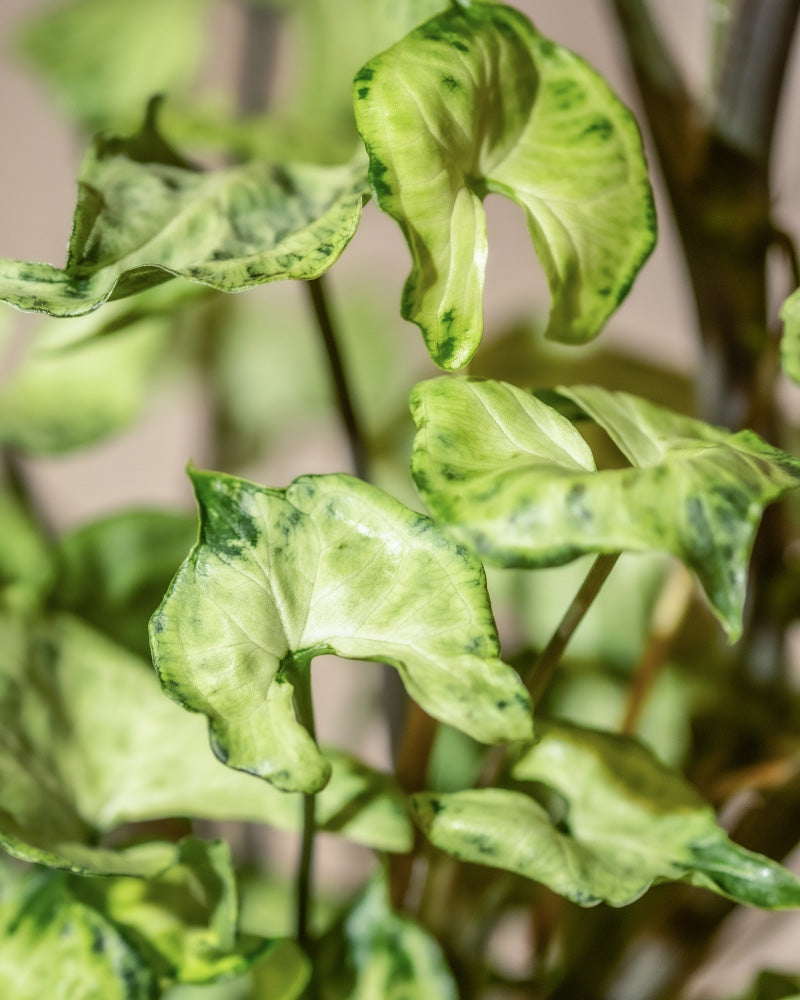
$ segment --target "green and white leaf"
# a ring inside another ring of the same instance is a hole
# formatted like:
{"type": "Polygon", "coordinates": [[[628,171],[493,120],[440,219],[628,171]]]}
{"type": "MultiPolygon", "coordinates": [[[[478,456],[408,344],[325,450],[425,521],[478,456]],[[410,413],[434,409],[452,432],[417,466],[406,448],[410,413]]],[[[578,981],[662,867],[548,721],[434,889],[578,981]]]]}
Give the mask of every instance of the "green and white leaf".
{"type": "Polygon", "coordinates": [[[298,684],[303,692],[312,658],[326,652],[358,660],[379,660],[395,665],[410,695],[430,714],[487,743],[523,739],[531,730],[530,701],[516,673],[498,658],[498,641],[479,561],[454,543],[430,520],[413,512],[383,492],[346,475],[301,477],[284,490],[267,489],[227,475],[191,472],[200,511],[200,541],[181,568],[151,624],[152,655],[166,692],[186,707],[209,716],[214,750],[230,766],[262,776],[286,791],[317,792],[327,783],[330,768],[296,715],[293,700],[298,684]]]}
{"type": "MultiPolygon", "coordinates": [[[[175,816],[262,822],[289,829],[302,828],[302,796],[286,795],[261,782],[223,767],[210,751],[206,725],[164,697],[151,666],[75,620],[63,615],[30,633],[18,619],[0,618],[3,660],[0,670],[0,775],[4,792],[0,808],[0,845],[19,858],[79,872],[154,876],[174,861],[174,845],[156,844],[120,852],[91,845],[98,835],[125,823],[175,816]]],[[[392,780],[342,753],[331,751],[327,756],[334,774],[316,804],[318,827],[382,850],[404,852],[411,848],[412,834],[402,795],[392,780]]]]}
{"type": "Polygon", "coordinates": [[[800,882],[785,868],[730,841],[715,820],[711,807],[676,773],[667,768],[648,750],[633,738],[566,725],[543,723],[538,741],[523,752],[511,770],[514,780],[540,783],[558,792],[567,806],[558,824],[538,802],[521,791],[492,788],[438,795],[423,793],[411,798],[416,821],[434,845],[463,860],[504,869],[542,883],[584,907],[604,901],[616,907],[629,904],[656,882],[686,880],[743,903],[770,909],[800,907],[800,882]]]}
{"type": "Polygon", "coordinates": [[[590,387],[562,388],[559,392],[606,431],[634,468],[598,471],[587,443],[566,418],[531,394],[505,383],[461,379],[438,379],[419,384],[412,393],[411,406],[418,429],[411,469],[418,490],[432,512],[487,560],[498,565],[537,567],[563,564],[585,553],[658,550],[674,554],[694,570],[731,640],[739,636],[750,553],[763,508],[800,484],[800,463],[748,431],[732,433],[664,409],[632,395],[590,387]]]}
{"type": "Polygon", "coordinates": [[[783,333],[780,344],[781,358],[781,364],[784,371],[794,382],[800,384],[800,289],[798,289],[784,301],[780,311],[780,317],[784,325],[783,333]]]}
{"type": "Polygon", "coordinates": [[[24,26],[18,42],[21,52],[51,89],[60,106],[90,131],[135,127],[148,100],[156,93],[168,93],[186,87],[198,69],[205,51],[210,0],[139,0],[134,4],[89,0],[62,0],[41,11],[24,26]]]}
{"type": "Polygon", "coordinates": [[[458,1000],[456,985],[441,948],[435,939],[410,919],[391,910],[387,888],[382,877],[378,876],[372,880],[327,944],[334,952],[334,965],[329,971],[323,964],[320,973],[320,989],[323,1000],[458,1000]],[[346,983],[336,981],[342,977],[343,966],[352,976],[346,983]]]}
{"type": "Polygon", "coordinates": [[[435,363],[451,370],[467,364],[481,340],[483,290],[487,243],[482,198],[493,192],[515,200],[524,210],[531,238],[549,283],[552,303],[547,336],[564,342],[581,343],[595,336],[626,294],[655,241],[655,215],[640,138],[634,119],[599,75],[579,57],[542,37],[520,12],[504,5],[477,1],[453,5],[361,68],[354,81],[356,120],[370,157],[370,183],[380,206],[399,223],[411,251],[412,269],[403,293],[402,315],[419,326],[435,363]]]}
{"type": "Polygon", "coordinates": [[[241,974],[263,957],[271,946],[266,940],[237,934],[238,903],[234,874],[228,845],[223,841],[204,841],[189,837],[180,842],[175,864],[156,879],[149,881],[125,878],[81,880],[75,883],[75,890],[122,931],[161,980],[195,983],[204,983],[241,974]]]}
{"type": "Polygon", "coordinates": [[[76,1000],[156,1000],[160,993],[155,976],[136,950],[107,918],[75,897],[64,878],[57,874],[30,871],[23,875],[4,871],[0,884],[0,995],[17,1000],[40,1000],[44,997],[76,1000]]]}
{"type": "Polygon", "coordinates": [[[208,172],[197,170],[171,150],[156,131],[154,103],[141,132],[129,139],[99,136],[80,169],[78,201],[65,269],[50,265],[0,259],[0,299],[21,309],[46,312],[58,317],[77,316],[91,311],[110,298],[123,298],[177,276],[229,293],[274,280],[316,278],[333,264],[356,231],[366,193],[366,165],[360,155],[346,165],[331,167],[300,165],[276,166],[260,161],[208,172]]]}

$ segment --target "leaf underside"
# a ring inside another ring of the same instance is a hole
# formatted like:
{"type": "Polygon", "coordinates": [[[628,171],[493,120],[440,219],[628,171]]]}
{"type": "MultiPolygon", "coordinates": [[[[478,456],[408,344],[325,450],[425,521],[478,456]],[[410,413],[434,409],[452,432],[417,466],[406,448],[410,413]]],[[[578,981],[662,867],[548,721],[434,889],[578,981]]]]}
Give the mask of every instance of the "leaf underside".
{"type": "Polygon", "coordinates": [[[597,73],[577,56],[542,37],[520,12],[500,4],[474,2],[454,6],[417,28],[390,49],[368,62],[354,78],[354,98],[357,124],[370,156],[370,182],[379,205],[400,224],[412,255],[412,270],[403,293],[402,314],[420,327],[433,360],[441,367],[453,370],[466,364],[479,344],[483,328],[482,305],[487,242],[482,199],[489,193],[499,193],[517,202],[524,210],[531,238],[549,283],[552,301],[547,337],[577,344],[595,336],[626,294],[655,241],[655,215],[640,138],[634,119],[597,73]]]}
{"type": "Polygon", "coordinates": [[[412,393],[411,406],[418,429],[412,461],[412,474],[420,494],[435,516],[476,549],[482,558],[500,566],[557,566],[586,553],[659,550],[674,554],[694,570],[731,640],[739,636],[749,557],[763,508],[800,484],[800,463],[745,430],[736,434],[672,412],[632,395],[590,387],[561,388],[558,392],[606,432],[633,467],[598,471],[585,441],[566,417],[534,396],[507,383],[469,379],[438,379],[419,384],[412,393]]]}

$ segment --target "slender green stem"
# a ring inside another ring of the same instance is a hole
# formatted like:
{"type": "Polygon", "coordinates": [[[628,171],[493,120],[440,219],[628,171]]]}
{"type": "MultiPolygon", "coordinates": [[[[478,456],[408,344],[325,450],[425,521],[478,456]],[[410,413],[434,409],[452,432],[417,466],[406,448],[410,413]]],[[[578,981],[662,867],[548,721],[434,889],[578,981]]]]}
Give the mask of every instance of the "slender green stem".
{"type": "Polygon", "coordinates": [[[347,436],[355,474],[362,479],[368,479],[368,461],[365,437],[357,417],[353,401],[353,396],[344,367],[339,346],[340,338],[337,334],[330,307],[325,278],[321,276],[306,283],[317,325],[323,341],[334,390],[338,411],[347,436]]]}
{"type": "Polygon", "coordinates": [[[597,557],[579,590],[566,612],[555,632],[538,658],[527,681],[527,686],[535,706],[539,702],[559,663],[566,647],[620,556],[618,552],[610,555],[601,555],[597,557]]]}
{"type": "MultiPolygon", "coordinates": [[[[310,940],[310,906],[312,895],[313,855],[316,829],[315,816],[315,795],[305,795],[303,805],[303,827],[296,881],[296,936],[301,947],[307,948],[310,940]]],[[[308,731],[312,738],[316,738],[314,714],[311,687],[311,666],[310,662],[300,665],[295,675],[295,692],[294,699],[298,722],[308,731]]]]}

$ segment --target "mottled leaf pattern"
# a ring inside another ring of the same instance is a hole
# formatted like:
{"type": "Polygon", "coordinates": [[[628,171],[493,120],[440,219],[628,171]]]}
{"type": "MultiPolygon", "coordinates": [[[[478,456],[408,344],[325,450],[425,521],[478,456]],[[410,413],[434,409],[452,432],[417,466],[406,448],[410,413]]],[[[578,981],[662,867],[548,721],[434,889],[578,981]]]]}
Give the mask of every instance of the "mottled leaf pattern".
{"type": "Polygon", "coordinates": [[[320,973],[325,985],[324,995],[346,997],[353,1000],[457,1000],[457,988],[441,948],[435,939],[409,918],[393,912],[389,901],[387,888],[382,878],[376,877],[368,885],[361,897],[332,936],[329,946],[336,959],[336,965],[330,971],[323,966],[320,973]],[[332,981],[342,975],[344,963],[348,970],[352,969],[352,982],[338,991],[332,981]]]}
{"type": "Polygon", "coordinates": [[[107,918],[75,897],[62,876],[30,872],[24,876],[4,871],[0,880],[0,995],[15,1000],[41,1000],[46,997],[67,997],[74,1000],[156,1000],[160,993],[154,974],[121,932],[107,918]]]}
{"type": "Polygon", "coordinates": [[[188,708],[208,714],[216,753],[229,765],[262,776],[285,790],[316,792],[328,782],[329,766],[295,716],[293,693],[314,656],[328,651],[351,659],[382,660],[396,666],[410,695],[429,713],[487,743],[523,738],[531,726],[529,699],[514,671],[498,659],[498,643],[480,564],[425,517],[414,513],[381,491],[345,475],[301,477],[285,490],[272,490],[222,474],[192,472],[201,518],[200,541],[180,570],[151,625],[152,655],[166,692],[188,708]]]}
{"type": "Polygon", "coordinates": [[[309,279],[319,276],[334,263],[355,232],[366,193],[366,167],[360,156],[347,165],[332,167],[301,165],[274,166],[260,161],[208,172],[193,168],[166,145],[156,131],[152,109],[141,132],[129,140],[103,136],[97,138],[79,173],[79,193],[67,263],[63,270],[47,264],[0,260],[0,299],[20,308],[63,317],[85,314],[109,299],[134,294],[177,275],[229,293],[279,279],[309,279]]]}
{"type": "Polygon", "coordinates": [[[482,301],[487,242],[482,199],[491,191],[513,199],[524,209],[531,237],[551,289],[552,305],[547,335],[565,342],[584,342],[596,334],[623,298],[655,241],[654,211],[639,134],[634,121],[600,77],[577,56],[543,38],[520,12],[497,3],[454,4],[361,68],[354,81],[356,120],[370,156],[370,181],[379,205],[400,224],[412,254],[412,270],[403,294],[402,314],[420,327],[433,360],[442,367],[455,370],[468,362],[482,338],[482,301]]]}
{"type": "Polygon", "coordinates": [[[557,791],[566,803],[566,812],[557,824],[540,804],[523,792],[497,788],[473,790],[442,795],[423,793],[412,798],[415,819],[434,845],[461,859],[511,871],[544,884],[582,906],[592,906],[602,901],[621,907],[640,897],[654,882],[684,879],[744,903],[770,909],[800,906],[800,881],[777,863],[734,844],[716,824],[713,811],[684,780],[661,764],[649,750],[632,738],[561,724],[542,724],[538,741],[515,762],[511,773],[517,781],[539,782],[557,791]]]}
{"type": "Polygon", "coordinates": [[[418,430],[412,462],[414,481],[429,508],[489,561],[504,566],[542,566],[562,564],[584,553],[660,550],[675,554],[694,570],[731,639],[739,636],[749,557],[763,507],[800,484],[800,463],[747,430],[735,434],[677,414],[631,395],[586,386],[558,390],[606,431],[634,468],[597,471],[590,449],[567,418],[529,393],[505,383],[462,379],[439,379],[419,384],[410,401],[418,430]]]}

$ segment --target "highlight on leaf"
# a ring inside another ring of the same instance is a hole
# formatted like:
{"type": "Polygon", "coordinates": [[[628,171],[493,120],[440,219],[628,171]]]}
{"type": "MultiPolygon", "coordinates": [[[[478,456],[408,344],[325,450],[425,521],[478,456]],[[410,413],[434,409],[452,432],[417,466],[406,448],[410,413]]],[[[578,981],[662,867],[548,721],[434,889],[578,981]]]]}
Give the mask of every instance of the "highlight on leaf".
{"type": "Polygon", "coordinates": [[[483,335],[482,302],[487,243],[482,201],[489,192],[516,200],[525,213],[530,235],[548,281],[552,301],[547,337],[576,344],[593,338],[621,302],[655,242],[655,214],[640,137],[632,116],[593,69],[577,56],[541,36],[522,13],[507,6],[475,0],[467,5],[456,4],[416,29],[385,52],[369,61],[354,78],[356,121],[370,157],[370,184],[380,206],[399,223],[411,251],[412,269],[403,293],[402,314],[420,327],[431,356],[440,367],[453,370],[468,363],[483,335]]]}
{"type": "Polygon", "coordinates": [[[302,476],[284,490],[268,489],[228,475],[191,471],[200,513],[200,540],[179,571],[151,624],[152,656],[166,693],[178,702],[209,717],[214,750],[227,765],[259,775],[286,791],[318,792],[328,781],[330,767],[294,708],[295,691],[308,687],[311,658],[322,653],[389,663],[397,669],[409,694],[431,715],[488,744],[521,739],[531,732],[530,700],[515,672],[498,658],[498,641],[480,562],[431,522],[376,488],[345,475],[302,476]]]}
{"type": "Polygon", "coordinates": [[[418,430],[412,460],[412,474],[420,494],[433,514],[486,560],[500,566],[543,567],[563,564],[585,553],[665,551],[679,558],[694,570],[714,610],[732,640],[739,636],[750,553],[763,508],[800,485],[800,462],[748,431],[733,433],[675,413],[633,395],[590,387],[559,388],[563,400],[604,429],[633,467],[598,471],[589,447],[571,421],[533,395],[504,382],[443,378],[421,383],[411,393],[411,407],[418,430]]]}

